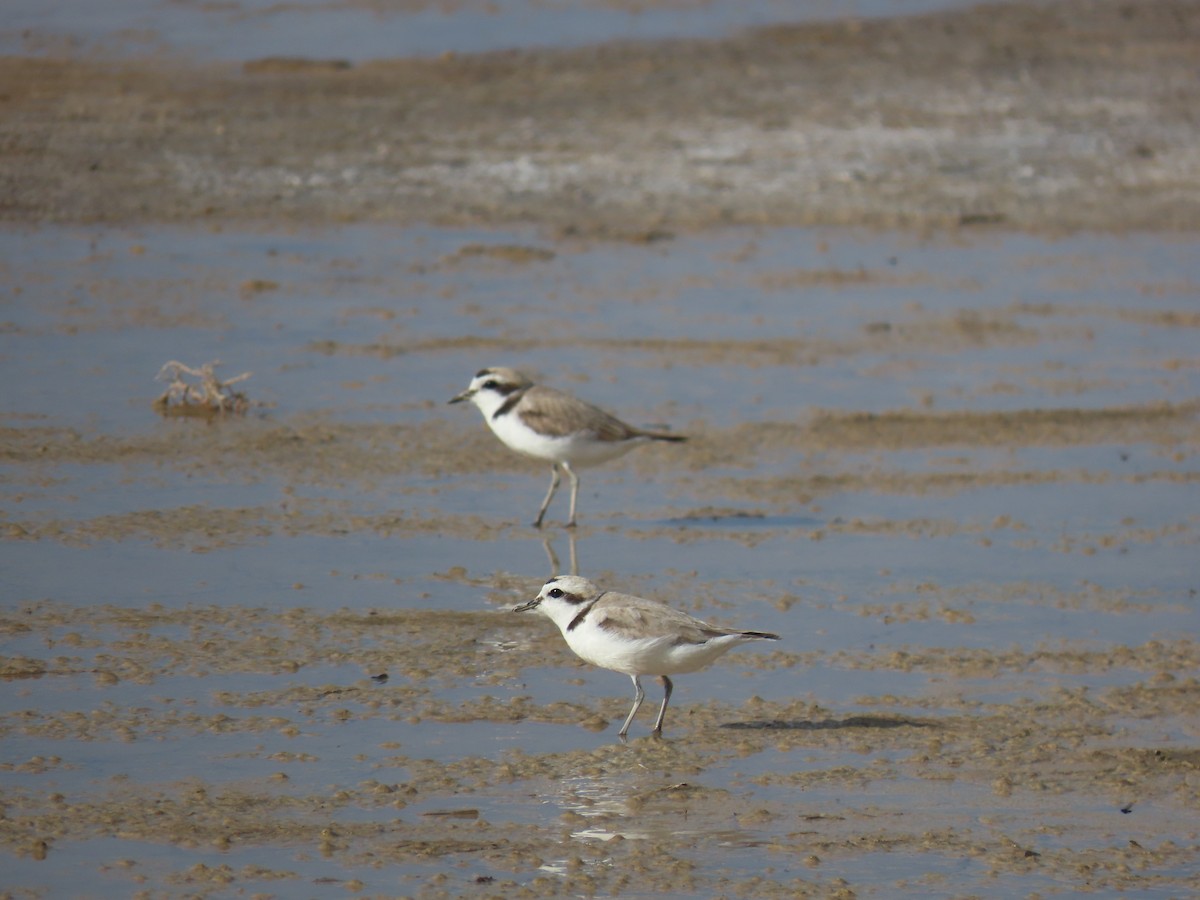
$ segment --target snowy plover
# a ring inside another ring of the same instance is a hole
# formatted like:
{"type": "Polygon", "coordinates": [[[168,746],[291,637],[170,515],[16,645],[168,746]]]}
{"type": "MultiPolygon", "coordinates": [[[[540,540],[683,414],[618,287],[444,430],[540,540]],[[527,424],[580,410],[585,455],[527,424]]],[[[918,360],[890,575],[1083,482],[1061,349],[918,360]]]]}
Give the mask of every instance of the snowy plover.
{"type": "Polygon", "coordinates": [[[755,639],[779,640],[778,634],[734,630],[706,623],[660,602],[626,594],[600,590],[587,579],[577,576],[559,576],[546,582],[537,597],[514,608],[514,613],[538,608],[556,624],[573,652],[589,663],[630,675],[636,688],[633,706],[618,733],[624,739],[645,695],[638,676],[658,675],[666,693],[652,731],[661,737],[664,715],[674,687],[668,675],[698,671],[735,646],[755,639]]]}
{"type": "Polygon", "coordinates": [[[572,467],[594,465],[616,458],[641,443],[650,440],[679,442],[686,440],[684,436],[644,430],[628,425],[608,413],[569,394],[534,383],[511,368],[495,367],[481,370],[475,375],[468,388],[448,402],[455,403],[469,400],[480,410],[493,433],[509,448],[520,454],[552,463],[552,481],[533,525],[539,527],[560,482],[560,470],[566,472],[572,482],[568,526],[576,525],[576,507],[579,479],[572,467]]]}

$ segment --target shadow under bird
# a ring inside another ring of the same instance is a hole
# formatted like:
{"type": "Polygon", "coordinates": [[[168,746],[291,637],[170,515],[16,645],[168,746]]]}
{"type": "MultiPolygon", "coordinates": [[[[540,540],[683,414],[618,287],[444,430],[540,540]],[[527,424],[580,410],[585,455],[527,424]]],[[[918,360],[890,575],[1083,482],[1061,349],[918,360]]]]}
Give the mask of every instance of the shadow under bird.
{"type": "Polygon", "coordinates": [[[547,581],[535,598],[514,608],[514,613],[537,609],[556,624],[572,651],[584,661],[631,676],[635,687],[635,701],[618,734],[623,740],[646,695],[639,679],[643,675],[657,675],[666,692],[652,732],[661,737],[665,714],[674,686],[669,676],[701,670],[733,647],[755,640],[780,640],[777,634],[753,631],[742,631],[709,624],[658,601],[600,589],[590,581],[578,576],[558,576],[547,581]]]}
{"type": "Polygon", "coordinates": [[[548,507],[560,483],[562,471],[572,482],[568,526],[575,526],[579,479],[573,468],[595,465],[617,458],[642,443],[650,441],[683,442],[686,436],[636,428],[595,406],[557,389],[536,384],[516,370],[504,367],[480,369],[466,389],[448,402],[452,404],[469,400],[479,409],[492,432],[510,449],[527,457],[551,462],[552,480],[533,525],[540,528],[548,507]]]}

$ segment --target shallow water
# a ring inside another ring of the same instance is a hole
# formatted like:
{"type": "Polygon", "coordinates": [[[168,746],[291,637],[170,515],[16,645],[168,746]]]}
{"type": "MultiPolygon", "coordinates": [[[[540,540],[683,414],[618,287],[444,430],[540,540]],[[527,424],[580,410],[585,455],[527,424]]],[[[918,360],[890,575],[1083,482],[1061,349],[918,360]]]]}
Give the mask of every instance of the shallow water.
{"type": "Polygon", "coordinates": [[[237,61],[274,56],[361,61],[377,58],[435,56],[445,53],[473,53],[531,46],[576,46],[617,39],[642,40],[719,36],[739,29],[785,22],[904,15],[971,5],[972,0],[806,0],[798,3],[779,0],[627,3],[590,0],[456,0],[449,2],[364,2],[360,0],[297,0],[283,4],[269,0],[236,0],[220,3],[183,3],[170,0],[115,0],[100,7],[80,0],[8,0],[0,30],[0,52],[59,54],[67,50],[106,55],[183,54],[200,58],[237,61]]]}
{"type": "Polygon", "coordinates": [[[3,370],[0,563],[7,587],[2,652],[13,663],[0,698],[0,784],[6,804],[6,886],[48,896],[378,894],[481,891],[717,895],[751,882],[762,892],[915,896],[1078,891],[1103,896],[1187,894],[1196,874],[1195,777],[1197,418],[1200,257],[1194,240],[1140,235],[1053,240],[994,234],[949,239],[838,231],[735,231],[633,244],[574,242],[536,233],[358,227],[300,232],[48,228],[0,233],[7,299],[0,331],[3,370]],[[570,561],[573,546],[580,572],[606,585],[659,597],[707,617],[784,635],[779,647],[742,649],[705,672],[679,678],[663,743],[646,738],[657,685],[624,747],[614,737],[633,693],[627,677],[578,665],[545,620],[505,611],[570,561]],[[566,500],[556,499],[543,532],[528,527],[549,473],[505,455],[471,409],[445,406],[480,366],[514,363],[639,423],[663,423],[693,438],[584,473],[578,535],[560,528],[566,500]],[[249,415],[213,421],[158,418],[154,376],[168,359],[248,372],[249,415]],[[1169,752],[1177,768],[1135,768],[1129,759],[1169,752]]]}

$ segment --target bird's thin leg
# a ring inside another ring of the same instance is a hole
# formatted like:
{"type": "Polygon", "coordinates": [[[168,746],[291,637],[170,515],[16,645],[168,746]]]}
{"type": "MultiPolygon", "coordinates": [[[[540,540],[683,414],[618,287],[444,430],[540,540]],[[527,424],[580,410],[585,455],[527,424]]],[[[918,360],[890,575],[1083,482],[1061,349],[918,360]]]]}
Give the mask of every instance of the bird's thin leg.
{"type": "Polygon", "coordinates": [[[667,707],[673,691],[673,685],[670,679],[666,675],[658,677],[665,690],[664,698],[653,730],[654,735],[661,737],[664,718],[667,707]]]}
{"type": "Polygon", "coordinates": [[[560,483],[560,473],[558,465],[554,464],[552,467],[552,477],[549,489],[542,503],[538,514],[532,526],[540,529],[545,514],[550,503],[560,483]]]}
{"type": "Polygon", "coordinates": [[[576,507],[579,484],[579,478],[567,462],[563,462],[562,467],[567,473],[571,482],[571,491],[569,516],[567,527],[576,527],[576,507]]]}
{"type": "Polygon", "coordinates": [[[634,675],[631,677],[635,686],[635,699],[632,707],[618,734],[622,739],[626,736],[631,723],[640,707],[644,699],[645,693],[638,676],[634,675]]]}

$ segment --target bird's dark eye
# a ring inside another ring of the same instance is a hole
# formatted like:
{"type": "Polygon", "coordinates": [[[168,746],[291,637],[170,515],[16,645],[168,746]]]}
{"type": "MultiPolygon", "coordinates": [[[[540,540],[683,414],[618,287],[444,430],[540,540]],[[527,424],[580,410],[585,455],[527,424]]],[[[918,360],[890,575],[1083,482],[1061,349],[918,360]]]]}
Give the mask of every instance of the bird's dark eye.
{"type": "Polygon", "coordinates": [[[498,388],[498,383],[494,380],[490,379],[481,386],[485,390],[498,388]]]}
{"type": "Polygon", "coordinates": [[[564,596],[564,591],[558,588],[553,588],[548,592],[548,596],[555,599],[560,598],[564,596]]]}

